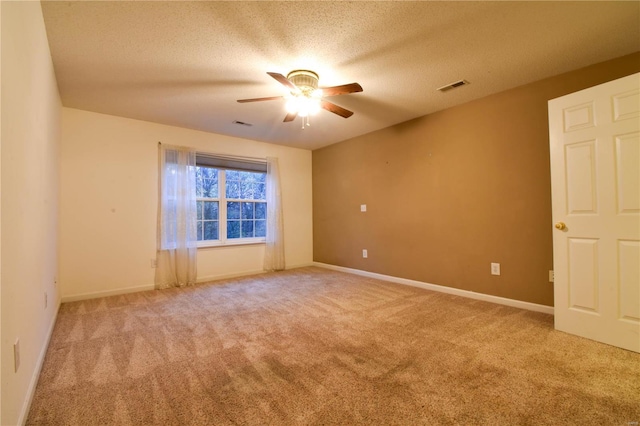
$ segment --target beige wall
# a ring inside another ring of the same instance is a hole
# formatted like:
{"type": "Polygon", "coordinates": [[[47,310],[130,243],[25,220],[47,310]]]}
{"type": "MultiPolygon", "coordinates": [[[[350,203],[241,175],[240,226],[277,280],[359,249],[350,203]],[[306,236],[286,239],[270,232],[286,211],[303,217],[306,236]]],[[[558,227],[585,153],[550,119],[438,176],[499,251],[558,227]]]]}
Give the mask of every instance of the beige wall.
{"type": "Polygon", "coordinates": [[[640,53],[628,56],[513,89],[327,147],[313,152],[314,261],[545,305],[553,306],[553,284],[548,282],[548,272],[552,267],[552,235],[547,100],[640,71],[640,53]],[[501,276],[490,276],[490,262],[501,263],[501,276]],[[360,204],[367,204],[367,213],[360,213],[360,204]],[[368,249],[368,259],[362,259],[362,249],[368,249]]]}
{"type": "MultiPolygon", "coordinates": [[[[311,264],[312,257],[311,151],[280,146],[67,108],[63,108],[61,154],[60,281],[64,300],[90,297],[153,288],[154,270],[150,267],[156,251],[157,180],[157,142],[173,145],[190,146],[205,152],[256,157],[277,156],[280,164],[285,230],[285,252],[287,268],[311,264]]],[[[262,271],[264,245],[248,245],[198,249],[198,281],[262,271]]]]}
{"type": "Polygon", "coordinates": [[[2,111],[1,204],[1,317],[1,375],[2,387],[0,424],[13,425],[23,421],[42,361],[59,302],[59,293],[54,283],[57,270],[58,166],[60,100],[47,42],[40,2],[6,2],[1,3],[2,27],[1,49],[2,53],[2,111]],[[21,363],[18,372],[14,372],[13,343],[20,339],[21,363]],[[48,308],[44,304],[45,291],[48,295],[48,308]]]}

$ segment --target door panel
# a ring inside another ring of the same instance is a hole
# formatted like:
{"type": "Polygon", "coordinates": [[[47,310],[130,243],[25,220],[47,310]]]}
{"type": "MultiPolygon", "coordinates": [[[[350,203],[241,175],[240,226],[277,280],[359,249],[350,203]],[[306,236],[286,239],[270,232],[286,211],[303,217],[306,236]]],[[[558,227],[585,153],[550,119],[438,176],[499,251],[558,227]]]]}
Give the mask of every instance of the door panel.
{"type": "Polygon", "coordinates": [[[593,103],[589,102],[584,104],[563,109],[564,127],[565,132],[569,132],[587,128],[594,127],[594,122],[593,103]]]}
{"type": "Polygon", "coordinates": [[[560,227],[553,232],[555,281],[554,286],[556,329],[635,351],[640,353],[640,73],[549,101],[549,116],[553,219],[560,227]]]}
{"type": "Polygon", "coordinates": [[[599,291],[598,286],[599,282],[598,277],[598,241],[592,239],[570,238],[568,246],[569,250],[568,256],[569,268],[568,282],[569,286],[569,305],[571,309],[580,310],[593,313],[598,313],[599,309],[598,302],[598,297],[599,291]]]}
{"type": "Polygon", "coordinates": [[[637,283],[640,282],[640,265],[637,260],[640,259],[640,243],[637,241],[619,241],[618,245],[619,273],[619,318],[638,324],[640,321],[640,304],[636,302],[640,299],[640,288],[637,283]]]}
{"type": "Polygon", "coordinates": [[[629,90],[630,91],[612,96],[614,121],[619,121],[636,118],[640,117],[640,90],[636,89],[629,90]]]}
{"type": "Polygon", "coordinates": [[[618,213],[638,214],[640,211],[640,193],[637,189],[636,183],[640,180],[640,173],[636,163],[640,157],[640,133],[633,133],[616,137],[616,169],[617,173],[616,180],[616,193],[618,201],[618,213]]]}
{"type": "Polygon", "coordinates": [[[597,207],[596,184],[595,151],[595,140],[576,143],[565,146],[566,191],[567,197],[567,213],[573,214],[596,213],[597,207]]]}

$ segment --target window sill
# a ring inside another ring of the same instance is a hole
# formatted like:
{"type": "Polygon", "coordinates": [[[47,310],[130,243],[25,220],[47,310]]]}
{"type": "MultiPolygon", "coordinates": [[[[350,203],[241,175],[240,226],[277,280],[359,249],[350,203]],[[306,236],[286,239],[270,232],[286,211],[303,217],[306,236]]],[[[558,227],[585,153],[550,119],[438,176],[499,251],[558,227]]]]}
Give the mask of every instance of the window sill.
{"type": "Polygon", "coordinates": [[[224,242],[216,241],[212,241],[198,242],[197,248],[200,249],[218,248],[234,246],[253,245],[262,244],[266,244],[266,239],[262,238],[255,238],[251,239],[246,239],[228,240],[224,242]]]}

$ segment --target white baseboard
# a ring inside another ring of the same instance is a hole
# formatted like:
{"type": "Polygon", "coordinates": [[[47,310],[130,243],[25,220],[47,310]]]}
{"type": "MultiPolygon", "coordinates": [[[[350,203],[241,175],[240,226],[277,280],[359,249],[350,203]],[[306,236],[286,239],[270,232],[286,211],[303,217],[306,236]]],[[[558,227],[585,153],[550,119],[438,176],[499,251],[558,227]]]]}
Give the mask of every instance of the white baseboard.
{"type": "MultiPolygon", "coordinates": [[[[61,303],[85,300],[103,297],[114,296],[124,294],[152,290],[156,287],[153,285],[146,285],[109,290],[62,296],[61,303]]],[[[238,273],[213,275],[197,278],[196,283],[202,283],[220,280],[240,277],[261,274],[266,272],[261,269],[256,270],[251,270],[238,273]]],[[[303,267],[314,266],[313,262],[288,266],[285,269],[291,269],[303,267]]]]}
{"type": "Polygon", "coordinates": [[[254,270],[246,271],[238,273],[226,274],[212,275],[198,278],[195,283],[203,283],[221,280],[241,277],[246,276],[255,275],[265,273],[261,268],[260,270],[254,270]]]}
{"type": "Polygon", "coordinates": [[[287,270],[291,269],[295,269],[299,268],[316,266],[315,263],[316,262],[311,262],[307,263],[304,263],[292,265],[287,265],[285,269],[287,270]]]}
{"type": "Polygon", "coordinates": [[[554,308],[549,306],[537,304],[480,293],[438,285],[402,278],[355,269],[322,263],[314,261],[314,265],[319,267],[377,279],[421,288],[434,291],[465,297],[488,302],[524,309],[554,315],[554,308]]]}
{"type": "Polygon", "coordinates": [[[152,290],[156,287],[153,285],[142,285],[144,286],[139,286],[122,288],[118,289],[84,293],[72,295],[63,296],[61,300],[62,303],[91,299],[110,296],[114,296],[124,294],[145,291],[152,290]]]}
{"type": "MultiPolygon", "coordinates": [[[[229,274],[214,275],[198,278],[196,282],[198,283],[202,283],[234,278],[268,273],[260,268],[260,270],[244,271],[244,272],[229,274]]],[[[305,267],[314,266],[314,263],[303,263],[305,264],[287,265],[285,270],[300,268],[305,267]]]]}
{"type": "Polygon", "coordinates": [[[56,322],[59,309],[61,304],[59,301],[54,315],[48,329],[45,341],[36,361],[36,368],[35,368],[28,386],[27,394],[18,419],[18,425],[25,425],[35,393],[36,388],[44,362],[44,361],[49,345],[56,322]]]}

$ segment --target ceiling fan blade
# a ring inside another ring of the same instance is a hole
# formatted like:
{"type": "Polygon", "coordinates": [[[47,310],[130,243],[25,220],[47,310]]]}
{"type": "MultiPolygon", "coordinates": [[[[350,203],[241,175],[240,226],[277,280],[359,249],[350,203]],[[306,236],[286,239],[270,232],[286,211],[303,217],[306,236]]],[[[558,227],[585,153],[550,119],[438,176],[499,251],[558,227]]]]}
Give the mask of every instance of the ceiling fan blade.
{"type": "Polygon", "coordinates": [[[283,85],[291,90],[295,91],[298,90],[296,86],[284,76],[282,74],[270,72],[267,72],[268,76],[269,75],[283,85]]]}
{"type": "Polygon", "coordinates": [[[353,112],[343,108],[330,102],[323,100],[321,102],[321,107],[326,110],[345,118],[347,118],[354,114],[353,112]]]}
{"type": "Polygon", "coordinates": [[[274,100],[283,99],[283,97],[281,96],[275,96],[273,97],[253,98],[249,99],[245,99],[237,100],[237,102],[241,103],[254,102],[263,101],[274,100]]]}
{"type": "Polygon", "coordinates": [[[288,113],[285,117],[283,121],[284,122],[288,122],[292,121],[296,118],[298,114],[297,112],[292,112],[294,113],[288,113]]]}
{"type": "Polygon", "coordinates": [[[357,83],[348,84],[337,86],[322,88],[322,96],[333,96],[345,94],[358,92],[362,92],[363,88],[357,83]]]}

